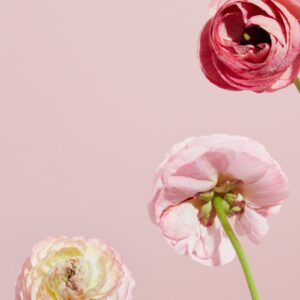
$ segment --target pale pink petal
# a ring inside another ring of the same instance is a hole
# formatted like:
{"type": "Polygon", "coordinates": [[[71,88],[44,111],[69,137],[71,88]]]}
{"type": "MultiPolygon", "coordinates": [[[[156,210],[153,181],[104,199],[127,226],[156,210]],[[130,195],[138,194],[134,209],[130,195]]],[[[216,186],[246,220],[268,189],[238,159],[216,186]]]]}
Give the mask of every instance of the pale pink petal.
{"type": "Polygon", "coordinates": [[[171,206],[177,205],[183,201],[178,198],[176,198],[172,200],[166,198],[165,189],[161,188],[161,189],[155,191],[155,192],[152,199],[153,200],[148,203],[149,214],[153,222],[159,224],[161,216],[164,211],[171,206]]]}
{"type": "Polygon", "coordinates": [[[123,266],[123,270],[124,274],[122,281],[117,291],[117,293],[115,293],[107,298],[107,300],[122,300],[120,299],[132,300],[133,298],[133,290],[136,284],[132,277],[132,275],[128,268],[125,266],[123,266]]]}
{"type": "Polygon", "coordinates": [[[165,183],[166,187],[165,188],[165,195],[166,199],[171,200],[183,201],[193,196],[199,192],[204,192],[208,191],[214,187],[217,181],[218,180],[200,180],[189,177],[181,176],[170,176],[165,183]]]}
{"type": "MultiPolygon", "coordinates": [[[[250,208],[246,207],[245,208],[244,213],[241,215],[237,221],[237,222],[241,223],[235,228],[239,228],[239,225],[243,230],[244,232],[249,238],[249,239],[255,243],[260,243],[269,230],[269,226],[265,218],[254,210],[250,208]]],[[[239,231],[240,233],[244,233],[243,232],[239,231]]]]}
{"type": "MultiPolygon", "coordinates": [[[[158,167],[155,173],[155,181],[160,178],[163,170],[164,172],[166,171],[168,165],[172,164],[172,161],[176,159],[178,155],[191,141],[195,139],[194,137],[190,137],[174,145],[171,149],[166,155],[164,160],[163,161],[158,167]]],[[[182,160],[182,164],[184,163],[182,160]]]]}
{"type": "Polygon", "coordinates": [[[256,142],[251,139],[242,137],[237,137],[226,140],[228,141],[221,143],[216,143],[211,152],[215,155],[214,161],[223,162],[223,168],[218,168],[219,173],[226,174],[238,180],[241,180],[245,183],[251,183],[256,181],[262,177],[266,172],[269,168],[270,164],[270,156],[262,145],[256,142]],[[218,152],[218,156],[214,154],[218,152]]]}
{"type": "Polygon", "coordinates": [[[165,237],[171,240],[179,241],[180,240],[190,238],[188,237],[193,236],[198,229],[199,224],[198,215],[198,210],[191,201],[186,202],[170,208],[164,212],[161,218],[161,223],[160,223],[163,233],[165,237]]]}
{"type": "Polygon", "coordinates": [[[245,152],[236,153],[236,154],[233,160],[231,161],[226,173],[237,180],[241,180],[244,184],[249,183],[255,182],[265,175],[265,174],[269,168],[269,164],[261,160],[254,156],[252,156],[245,152]]]}
{"type": "Polygon", "coordinates": [[[228,238],[221,227],[218,224],[217,219],[214,224],[210,227],[205,227],[200,225],[201,238],[198,238],[196,243],[194,242],[192,247],[189,247],[189,253],[192,259],[204,265],[209,266],[219,266],[224,265],[230,262],[235,258],[236,254],[229,239],[228,238]]]}
{"type": "MultiPolygon", "coordinates": [[[[215,145],[224,143],[228,144],[232,139],[236,144],[238,139],[234,136],[230,136],[223,134],[216,134],[214,135],[197,137],[192,137],[188,138],[181,142],[174,145],[171,150],[167,153],[165,158],[163,162],[159,166],[156,172],[155,181],[165,172],[171,173],[178,168],[183,165],[194,160],[199,157],[209,149],[215,145]]],[[[255,149],[253,146],[253,150],[255,149]]]]}
{"type": "Polygon", "coordinates": [[[162,182],[167,185],[170,184],[169,180],[175,180],[176,177],[182,177],[184,183],[186,180],[186,178],[190,178],[191,182],[198,181],[201,185],[199,191],[204,191],[207,184],[206,182],[210,182],[210,186],[217,183],[218,175],[224,172],[228,167],[231,157],[235,154],[229,153],[224,153],[217,151],[211,150],[204,153],[199,156],[195,156],[194,161],[188,162],[176,169],[176,171],[171,174],[167,174],[165,177],[165,172],[162,177],[162,182]],[[204,190],[202,188],[203,185],[204,190]]]}
{"type": "Polygon", "coordinates": [[[162,189],[160,188],[155,188],[152,196],[152,200],[148,202],[148,211],[150,218],[153,221],[151,222],[158,223],[159,221],[160,215],[161,215],[164,209],[165,208],[159,209],[159,205],[160,195],[162,191],[162,189]]]}
{"type": "Polygon", "coordinates": [[[168,209],[163,215],[161,221],[161,227],[165,236],[170,244],[176,252],[182,255],[190,255],[192,259],[205,265],[210,266],[222,265],[232,261],[235,256],[235,253],[228,239],[224,234],[222,228],[215,224],[209,227],[205,227],[200,224],[198,218],[198,211],[191,201],[189,201],[179,205],[168,209]]]}
{"type": "Polygon", "coordinates": [[[31,300],[31,296],[28,292],[26,288],[25,281],[26,283],[26,278],[29,268],[30,270],[31,264],[30,257],[28,257],[25,261],[18,276],[15,288],[15,300],[31,300]]]}
{"type": "Polygon", "coordinates": [[[276,205],[268,207],[263,207],[255,208],[256,211],[260,214],[265,217],[268,217],[270,215],[276,215],[280,212],[281,208],[282,205],[280,204],[278,205],[276,205]]]}
{"type": "MultiPolygon", "coordinates": [[[[220,140],[216,140],[212,148],[213,151],[227,151],[228,154],[229,150],[233,151],[231,152],[238,153],[246,153],[250,156],[255,157],[265,162],[272,163],[272,159],[269,153],[268,153],[263,145],[252,139],[247,137],[235,136],[227,136],[227,139],[220,140]]],[[[212,137],[218,137],[218,135],[212,135],[212,137]]]]}
{"type": "MultiPolygon", "coordinates": [[[[199,140],[208,146],[206,147],[200,147],[196,145],[193,145],[195,139],[190,139],[191,145],[186,149],[179,148],[177,156],[172,154],[159,171],[154,187],[154,191],[152,199],[149,205],[149,211],[151,218],[154,222],[158,221],[161,214],[167,207],[175,205],[193,196],[199,192],[204,192],[213,188],[216,184],[218,180],[218,175],[227,169],[230,157],[229,153],[225,154],[215,151],[207,151],[212,145],[211,143],[213,139],[208,138],[199,140]]],[[[224,135],[215,135],[215,141],[220,142],[224,139],[224,135]]]]}
{"type": "Polygon", "coordinates": [[[287,177],[285,175],[278,164],[274,162],[269,168],[265,175],[257,181],[253,183],[243,185],[243,194],[246,199],[258,206],[266,209],[270,208],[274,206],[278,206],[284,199],[288,197],[289,193],[289,189],[287,177]]]}
{"type": "Polygon", "coordinates": [[[247,233],[246,232],[243,225],[241,224],[240,219],[241,218],[237,217],[235,218],[234,227],[235,231],[239,236],[243,236],[247,233]]]}

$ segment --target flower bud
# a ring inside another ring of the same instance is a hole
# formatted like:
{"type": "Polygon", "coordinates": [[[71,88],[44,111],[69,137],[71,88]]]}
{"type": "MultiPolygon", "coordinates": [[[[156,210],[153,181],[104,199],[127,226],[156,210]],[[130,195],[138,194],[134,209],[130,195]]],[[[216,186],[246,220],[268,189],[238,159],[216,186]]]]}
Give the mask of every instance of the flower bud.
{"type": "Polygon", "coordinates": [[[215,187],[214,188],[213,190],[218,193],[223,194],[229,193],[237,187],[237,185],[241,183],[239,180],[235,180],[233,181],[227,181],[220,185],[215,187]]]}
{"type": "Polygon", "coordinates": [[[201,200],[206,201],[204,202],[208,202],[212,200],[214,196],[215,192],[214,194],[214,191],[210,191],[208,192],[199,194],[198,198],[201,200]]]}
{"type": "Polygon", "coordinates": [[[205,217],[203,218],[209,217],[212,210],[212,203],[211,201],[205,204],[201,207],[201,217],[205,217]]]}
{"type": "Polygon", "coordinates": [[[231,209],[230,211],[234,213],[237,213],[242,211],[242,208],[238,206],[236,206],[232,208],[231,209]]]}
{"type": "Polygon", "coordinates": [[[224,197],[224,201],[225,199],[227,203],[232,204],[237,200],[237,195],[233,193],[226,193],[224,197]]]}

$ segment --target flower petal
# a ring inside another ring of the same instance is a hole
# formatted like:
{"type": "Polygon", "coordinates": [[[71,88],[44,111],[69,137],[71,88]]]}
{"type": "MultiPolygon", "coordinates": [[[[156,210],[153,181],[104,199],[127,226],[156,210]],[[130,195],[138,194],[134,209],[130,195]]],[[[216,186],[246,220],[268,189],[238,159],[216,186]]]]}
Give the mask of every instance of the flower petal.
{"type": "Polygon", "coordinates": [[[215,55],[213,50],[211,49],[210,44],[210,28],[212,23],[212,19],[206,23],[206,24],[200,35],[199,48],[199,56],[200,66],[204,74],[207,78],[210,81],[221,88],[227,89],[230,90],[236,90],[235,88],[231,86],[220,76],[219,71],[215,65],[214,63],[214,59],[215,55]]]}
{"type": "Polygon", "coordinates": [[[243,194],[246,199],[258,207],[268,209],[281,204],[284,199],[288,197],[289,193],[288,179],[282,171],[279,165],[274,162],[268,169],[264,176],[257,181],[252,183],[246,184],[243,187],[243,194]]]}
{"type": "Polygon", "coordinates": [[[230,262],[235,258],[236,254],[234,250],[230,241],[225,233],[218,223],[218,219],[216,219],[213,225],[209,227],[205,227],[200,224],[201,230],[201,238],[198,238],[196,242],[194,242],[194,248],[190,247],[190,255],[193,260],[207,266],[219,266],[224,265],[230,262]]]}
{"type": "Polygon", "coordinates": [[[161,221],[161,227],[165,236],[169,243],[174,249],[178,253],[182,255],[189,255],[196,261],[208,266],[214,266],[226,264],[234,259],[235,253],[228,239],[217,222],[213,226],[207,227],[201,225],[198,218],[198,209],[192,201],[188,201],[182,204],[169,208],[163,215],[161,221]]]}
{"type": "Polygon", "coordinates": [[[281,89],[288,86],[290,83],[290,82],[294,80],[300,72],[300,54],[297,59],[294,62],[268,90],[269,92],[273,92],[279,89],[281,89]]]}
{"type": "Polygon", "coordinates": [[[169,176],[166,182],[165,193],[167,200],[172,200],[183,201],[193,196],[199,192],[204,192],[208,191],[214,187],[217,181],[218,180],[200,180],[189,177],[183,176],[169,176]]]}
{"type": "Polygon", "coordinates": [[[244,212],[236,221],[239,224],[235,226],[240,234],[247,234],[250,240],[257,244],[260,243],[269,230],[269,226],[265,218],[254,210],[246,206],[244,212]]]}
{"type": "Polygon", "coordinates": [[[163,213],[160,224],[164,235],[169,239],[176,241],[189,238],[189,237],[194,235],[198,230],[199,223],[198,216],[198,209],[191,201],[187,201],[187,202],[180,204],[170,208],[163,213]]]}
{"type": "Polygon", "coordinates": [[[300,22],[300,1],[298,0],[276,0],[279,2],[289,10],[291,14],[292,13],[300,22]]]}
{"type": "Polygon", "coordinates": [[[230,163],[228,168],[225,172],[235,179],[241,180],[244,183],[248,183],[255,182],[261,178],[268,171],[269,165],[256,157],[244,152],[236,153],[234,158],[230,163]]]}

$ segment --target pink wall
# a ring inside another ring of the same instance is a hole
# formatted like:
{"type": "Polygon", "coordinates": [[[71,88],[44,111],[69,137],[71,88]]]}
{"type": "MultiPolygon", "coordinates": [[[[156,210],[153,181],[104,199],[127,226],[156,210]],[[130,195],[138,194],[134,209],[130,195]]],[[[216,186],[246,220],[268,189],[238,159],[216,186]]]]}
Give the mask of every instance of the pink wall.
{"type": "Polygon", "coordinates": [[[281,213],[271,220],[271,231],[262,246],[256,246],[243,239],[263,299],[281,300],[299,298],[300,253],[300,184],[299,180],[300,160],[300,98],[294,87],[272,94],[234,93],[217,89],[205,79],[198,68],[196,53],[198,33],[206,18],[208,1],[154,0],[149,1],[133,0],[122,1],[110,0],[26,0],[0,0],[0,140],[0,231],[1,237],[0,260],[0,299],[13,299],[13,289],[20,265],[36,242],[50,235],[80,235],[105,239],[117,248],[134,274],[136,280],[135,299],[149,300],[158,299],[250,299],[237,259],[223,268],[207,268],[174,253],[148,219],[146,204],[150,197],[153,171],[171,145],[185,137],[213,133],[223,133],[246,135],[264,143],[271,154],[278,160],[289,177],[292,192],[281,213]]]}

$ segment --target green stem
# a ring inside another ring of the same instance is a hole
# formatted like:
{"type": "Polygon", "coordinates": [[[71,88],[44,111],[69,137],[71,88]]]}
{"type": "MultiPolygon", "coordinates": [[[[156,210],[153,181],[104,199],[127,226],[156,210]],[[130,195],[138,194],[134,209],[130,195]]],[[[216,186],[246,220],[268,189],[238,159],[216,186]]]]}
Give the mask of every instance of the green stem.
{"type": "Polygon", "coordinates": [[[294,82],[295,85],[298,90],[299,94],[300,92],[300,80],[298,76],[294,82]]]}
{"type": "Polygon", "coordinates": [[[213,199],[213,203],[219,219],[224,229],[234,248],[236,252],[240,262],[246,278],[248,285],[252,298],[252,300],[259,300],[259,296],[258,293],[250,268],[249,264],[247,260],[246,255],[243,249],[232,228],[229,222],[228,221],[226,213],[224,210],[224,205],[223,207],[224,200],[220,197],[216,197],[213,199]]]}

